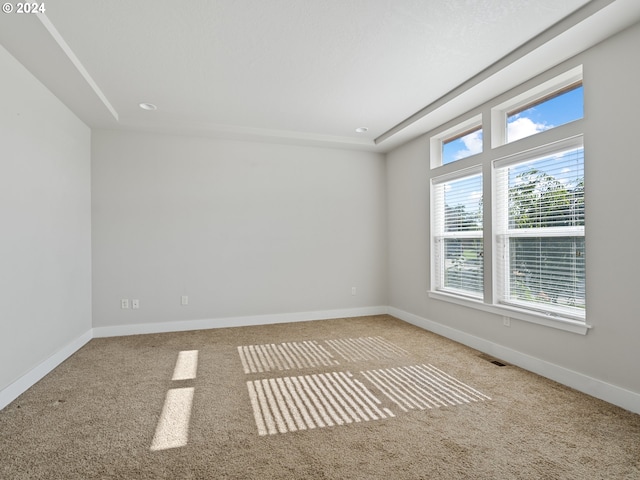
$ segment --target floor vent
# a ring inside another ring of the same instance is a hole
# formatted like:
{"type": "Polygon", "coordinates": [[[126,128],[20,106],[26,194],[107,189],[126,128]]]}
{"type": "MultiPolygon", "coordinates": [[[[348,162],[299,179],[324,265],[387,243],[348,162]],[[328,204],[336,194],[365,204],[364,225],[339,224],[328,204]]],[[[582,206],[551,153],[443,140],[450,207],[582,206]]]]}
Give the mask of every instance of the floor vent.
{"type": "Polygon", "coordinates": [[[509,364],[501,360],[486,354],[480,354],[479,357],[491,363],[500,367],[509,366],[509,364]]]}

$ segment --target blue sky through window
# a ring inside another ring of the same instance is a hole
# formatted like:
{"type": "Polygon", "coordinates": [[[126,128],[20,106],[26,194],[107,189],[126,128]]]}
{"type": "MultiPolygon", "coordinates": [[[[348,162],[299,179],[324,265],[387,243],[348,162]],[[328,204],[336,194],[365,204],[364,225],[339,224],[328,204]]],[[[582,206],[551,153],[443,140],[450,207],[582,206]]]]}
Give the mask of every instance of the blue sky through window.
{"type": "Polygon", "coordinates": [[[511,142],[570,122],[584,117],[583,99],[583,88],[580,84],[580,86],[515,114],[508,116],[507,121],[507,142],[511,142]]]}
{"type": "Polygon", "coordinates": [[[442,163],[447,164],[460,159],[482,152],[482,145],[483,133],[481,128],[454,140],[446,142],[443,142],[442,163]]]}
{"type": "MultiPolygon", "coordinates": [[[[583,86],[582,85],[507,117],[507,143],[583,118],[584,114],[583,86]]],[[[482,152],[483,140],[483,132],[480,128],[463,136],[450,141],[444,141],[442,145],[442,164],[444,165],[482,152]]]]}

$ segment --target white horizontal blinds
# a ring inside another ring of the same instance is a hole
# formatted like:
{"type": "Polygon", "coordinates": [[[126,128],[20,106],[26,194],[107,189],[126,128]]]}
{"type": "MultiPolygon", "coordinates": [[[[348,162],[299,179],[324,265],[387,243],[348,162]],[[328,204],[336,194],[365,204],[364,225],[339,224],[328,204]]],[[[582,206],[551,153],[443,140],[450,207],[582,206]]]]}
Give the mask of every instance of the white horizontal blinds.
{"type": "Polygon", "coordinates": [[[584,168],[583,149],[579,148],[510,167],[509,172],[509,229],[517,229],[584,226],[584,168]]]}
{"type": "Polygon", "coordinates": [[[582,145],[575,146],[575,140],[569,149],[565,143],[550,153],[546,147],[543,155],[529,154],[527,159],[523,156],[512,162],[505,162],[496,170],[495,181],[497,212],[496,224],[498,252],[502,254],[498,258],[499,298],[501,302],[548,313],[584,319],[585,305],[584,193],[584,159],[582,145]]]}
{"type": "Polygon", "coordinates": [[[566,237],[509,238],[509,257],[513,275],[510,280],[511,300],[535,304],[544,311],[554,312],[579,317],[584,316],[585,300],[584,237],[566,237]]]}
{"type": "Polygon", "coordinates": [[[435,232],[434,239],[436,289],[478,298],[483,297],[483,254],[482,197],[482,174],[474,174],[434,183],[434,228],[435,232]]]}

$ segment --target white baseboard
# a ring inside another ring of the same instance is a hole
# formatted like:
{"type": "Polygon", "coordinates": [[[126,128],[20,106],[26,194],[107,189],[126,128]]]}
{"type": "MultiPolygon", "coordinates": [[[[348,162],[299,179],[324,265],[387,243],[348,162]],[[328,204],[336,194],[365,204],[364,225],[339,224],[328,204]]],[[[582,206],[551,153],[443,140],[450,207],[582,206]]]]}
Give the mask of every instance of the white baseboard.
{"type": "Polygon", "coordinates": [[[44,361],[4,389],[0,391],[0,410],[5,407],[68,358],[93,338],[93,332],[89,330],[44,361]]]}
{"type": "Polygon", "coordinates": [[[375,306],[358,308],[305,312],[210,319],[144,324],[97,327],[88,331],[34,368],[4,389],[0,391],[0,410],[4,408],[78,350],[93,338],[193,330],[284,323],[375,315],[387,314],[387,306],[375,306]]]}
{"type": "Polygon", "coordinates": [[[335,318],[343,318],[387,314],[387,306],[369,307],[303,312],[235,317],[208,319],[142,324],[95,327],[93,331],[94,338],[156,333],[196,330],[218,328],[248,326],[330,319],[335,318]]]}
{"type": "Polygon", "coordinates": [[[512,364],[575,389],[582,392],[633,412],[640,414],[640,394],[605,382],[543,360],[525,354],[481,338],[416,315],[393,307],[387,307],[388,314],[407,322],[470,347],[504,360],[512,364]]]}
{"type": "Polygon", "coordinates": [[[405,311],[392,307],[377,306],[371,307],[265,315],[184,321],[104,327],[97,327],[85,333],[11,384],[0,392],[0,410],[6,406],[27,390],[93,338],[178,331],[284,323],[386,314],[387,313],[399,319],[499,358],[532,372],[566,385],[587,394],[634,412],[640,414],[640,394],[622,388],[531,356],[405,311]]]}

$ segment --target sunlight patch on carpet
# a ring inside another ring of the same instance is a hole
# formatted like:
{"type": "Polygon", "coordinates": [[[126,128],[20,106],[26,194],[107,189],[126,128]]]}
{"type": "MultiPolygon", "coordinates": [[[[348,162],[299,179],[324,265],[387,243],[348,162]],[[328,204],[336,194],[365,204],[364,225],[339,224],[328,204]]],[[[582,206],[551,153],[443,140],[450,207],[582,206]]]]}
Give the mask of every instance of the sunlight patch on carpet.
{"type": "Polygon", "coordinates": [[[405,412],[411,409],[427,409],[458,405],[486,400],[491,400],[488,396],[462,382],[433,366],[424,364],[420,365],[365,371],[360,372],[390,400],[405,412]]]}
{"type": "Polygon", "coordinates": [[[379,336],[375,337],[347,338],[322,341],[285,342],[277,344],[269,344],[238,346],[237,348],[245,374],[266,372],[340,365],[340,361],[335,357],[339,357],[348,362],[366,361],[407,356],[408,352],[379,336]]]}
{"type": "Polygon", "coordinates": [[[260,436],[341,425],[386,418],[395,416],[390,410],[381,406],[381,401],[371,393],[363,383],[354,378],[350,372],[333,372],[310,375],[256,380],[246,382],[257,428],[260,436]]]}
{"type": "Polygon", "coordinates": [[[245,373],[257,373],[295,369],[310,368],[321,366],[332,366],[338,364],[333,355],[316,341],[304,341],[302,342],[286,342],[278,344],[271,344],[239,346],[238,351],[245,373]]]}
{"type": "Polygon", "coordinates": [[[163,450],[185,446],[188,440],[189,423],[194,392],[194,388],[183,388],[171,389],[167,393],[163,408],[150,449],[153,451],[163,450]]]}
{"type": "Polygon", "coordinates": [[[386,340],[382,337],[377,336],[375,337],[365,337],[329,340],[325,342],[339,354],[344,360],[354,362],[360,361],[377,360],[387,358],[396,358],[409,355],[407,351],[386,340]]]}
{"type": "MultiPolygon", "coordinates": [[[[182,388],[172,388],[167,392],[163,406],[150,449],[152,451],[157,451],[186,446],[188,441],[189,425],[191,415],[194,392],[194,387],[184,387],[182,388]]],[[[185,350],[178,353],[171,381],[182,381],[195,379],[198,365],[198,350],[185,350]]]]}
{"type": "Polygon", "coordinates": [[[181,351],[178,356],[174,370],[172,380],[182,380],[195,379],[196,377],[198,358],[198,350],[194,350],[190,351],[181,351]]]}

